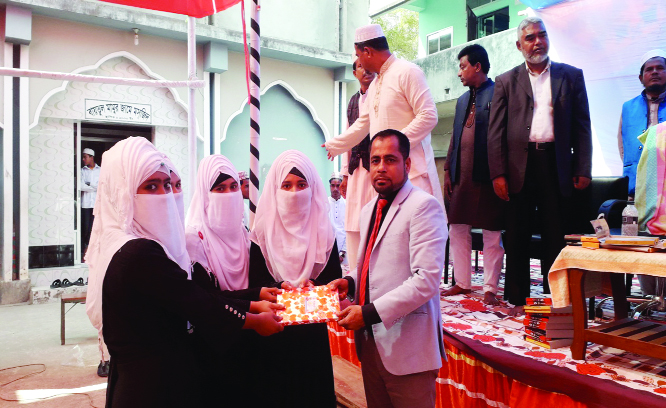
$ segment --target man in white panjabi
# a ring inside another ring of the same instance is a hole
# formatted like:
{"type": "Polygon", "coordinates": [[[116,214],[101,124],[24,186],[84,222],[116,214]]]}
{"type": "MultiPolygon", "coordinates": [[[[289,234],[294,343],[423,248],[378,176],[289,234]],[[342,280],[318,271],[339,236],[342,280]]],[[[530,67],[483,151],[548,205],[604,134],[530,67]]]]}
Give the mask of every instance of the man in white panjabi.
{"type": "Polygon", "coordinates": [[[341,196],[340,187],[342,180],[340,173],[334,172],[329,179],[330,193],[332,194],[328,197],[329,207],[329,218],[335,230],[336,238],[340,261],[340,263],[344,266],[348,265],[347,258],[345,222],[346,204],[346,200],[341,196]]]}
{"type": "MultiPolygon", "coordinates": [[[[356,268],[360,238],[360,215],[362,207],[372,200],[377,194],[373,188],[369,173],[370,166],[369,162],[370,138],[367,134],[366,137],[349,151],[341,155],[341,171],[343,178],[341,189],[345,191],[346,206],[345,221],[347,257],[350,271],[356,268]]],[[[366,71],[357,60],[353,62],[353,73],[360,85],[360,90],[350,98],[347,109],[347,127],[351,126],[360,116],[367,96],[367,91],[370,85],[375,78],[375,73],[366,71]]]]}
{"type": "Polygon", "coordinates": [[[355,48],[357,60],[365,70],[377,73],[377,77],[370,85],[358,119],[344,132],[328,141],[323,145],[328,151],[329,158],[345,153],[361,141],[369,133],[371,137],[380,131],[387,129],[398,129],[407,136],[410,141],[412,166],[409,175],[409,180],[416,186],[433,195],[444,208],[442,189],[438,178],[431,141],[430,133],[437,123],[437,111],[424,74],[418,66],[410,62],[396,58],[390,51],[384,33],[379,25],[373,24],[356,29],[355,48]]]}
{"type": "Polygon", "coordinates": [[[241,185],[240,188],[243,198],[244,209],[243,218],[243,223],[245,228],[249,230],[249,215],[250,211],[249,206],[249,177],[246,171],[239,171],[238,174],[241,185]]]}

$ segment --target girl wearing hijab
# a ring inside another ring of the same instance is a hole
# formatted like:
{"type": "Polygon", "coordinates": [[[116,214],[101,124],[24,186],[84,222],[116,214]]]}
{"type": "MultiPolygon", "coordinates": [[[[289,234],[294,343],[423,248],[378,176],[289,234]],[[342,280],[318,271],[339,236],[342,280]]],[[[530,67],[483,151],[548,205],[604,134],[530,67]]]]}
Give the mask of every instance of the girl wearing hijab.
{"type": "Polygon", "coordinates": [[[183,223],[185,222],[184,201],[184,194],[182,190],[182,182],[179,173],[172,162],[167,155],[164,154],[164,158],[165,164],[170,171],[171,180],[172,192],[178,211],[178,213],[183,223]]]}
{"type": "Polygon", "coordinates": [[[200,392],[197,381],[198,373],[187,344],[187,320],[197,327],[208,339],[222,347],[243,329],[253,329],[265,336],[281,330],[274,313],[251,314],[235,300],[212,296],[187,278],[192,263],[186,251],[183,227],[171,189],[169,169],[165,166],[164,158],[146,138],[132,137],[119,142],[104,154],[105,167],[101,172],[92,234],[87,259],[90,270],[90,281],[86,305],[89,316],[102,316],[102,321],[93,322],[102,331],[111,356],[111,362],[106,407],[170,407],[199,406],[200,392]]]}
{"type": "MultiPolygon", "coordinates": [[[[235,299],[246,309],[256,313],[284,308],[275,304],[278,288],[248,288],[249,249],[250,245],[248,233],[243,224],[243,200],[239,185],[239,177],[232,163],[223,155],[211,155],[204,158],[199,165],[197,183],[186,219],[186,236],[187,250],[193,264],[192,279],[204,289],[235,299]]],[[[205,397],[204,406],[219,405],[219,395],[225,395],[224,403],[230,406],[243,406],[247,404],[251,381],[248,360],[252,358],[248,345],[252,343],[251,333],[243,333],[241,341],[221,354],[217,348],[211,349],[198,334],[195,327],[193,339],[193,348],[204,373],[201,381],[205,397]]]]}
{"type": "MultiPolygon", "coordinates": [[[[324,186],[312,162],[301,152],[290,150],[279,155],[268,172],[262,194],[258,203],[254,226],[251,237],[249,286],[271,286],[286,289],[309,285],[324,285],[342,276],[334,230],[328,216],[328,200],[324,186]]],[[[261,394],[266,400],[258,406],[292,407],[335,407],[336,403],[331,355],[329,346],[327,325],[323,323],[287,326],[283,332],[268,339],[260,339],[258,352],[263,357],[256,371],[263,377],[260,382],[267,390],[261,394]]]]}

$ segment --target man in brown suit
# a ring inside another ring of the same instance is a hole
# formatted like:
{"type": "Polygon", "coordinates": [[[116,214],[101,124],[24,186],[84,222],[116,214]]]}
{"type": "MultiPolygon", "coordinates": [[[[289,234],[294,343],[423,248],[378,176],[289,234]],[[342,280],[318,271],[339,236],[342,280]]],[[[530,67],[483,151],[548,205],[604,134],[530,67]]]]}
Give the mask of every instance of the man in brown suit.
{"type": "Polygon", "coordinates": [[[544,293],[549,293],[546,276],[554,260],[564,246],[564,210],[574,188],[583,189],[588,186],[591,176],[592,142],[588,102],[582,70],[565,64],[551,62],[548,57],[549,41],[544,22],[533,16],[522,21],[518,28],[517,48],[522,52],[526,62],[497,77],[491,108],[488,137],[488,150],[490,173],[495,193],[504,200],[508,201],[506,225],[506,276],[504,298],[514,305],[523,306],[530,295],[529,248],[536,208],[541,233],[543,250],[541,260],[544,277],[544,293]]]}

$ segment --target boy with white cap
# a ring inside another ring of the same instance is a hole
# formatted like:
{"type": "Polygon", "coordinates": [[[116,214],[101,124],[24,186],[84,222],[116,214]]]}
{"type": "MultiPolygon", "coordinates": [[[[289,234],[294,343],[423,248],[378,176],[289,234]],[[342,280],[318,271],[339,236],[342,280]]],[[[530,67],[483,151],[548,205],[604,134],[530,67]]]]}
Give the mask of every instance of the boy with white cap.
{"type": "Polygon", "coordinates": [[[366,135],[373,136],[382,130],[391,129],[398,129],[409,138],[411,146],[411,169],[408,178],[414,185],[435,196],[444,209],[442,191],[435,165],[430,133],[437,123],[437,111],[424,74],[418,66],[410,62],[399,59],[392,55],[381,27],[376,23],[357,28],[355,38],[355,49],[358,63],[367,71],[377,73],[376,79],[370,84],[364,104],[360,109],[359,118],[346,131],[322,145],[327,149],[330,158],[346,152],[363,140],[366,135]]]}
{"type": "Polygon", "coordinates": [[[82,258],[87,249],[94,219],[93,210],[95,205],[97,189],[101,167],[95,163],[95,152],[89,148],[84,148],[82,154],[82,160],[84,165],[81,170],[80,176],[79,189],[81,192],[81,222],[82,258]]]}
{"type": "MultiPolygon", "coordinates": [[[[643,150],[643,145],[637,138],[650,127],[666,121],[666,51],[659,49],[647,51],[640,60],[640,73],[638,77],[644,87],[641,94],[623,104],[618,134],[618,145],[620,154],[623,161],[623,176],[629,177],[629,189],[628,194],[632,200],[635,194],[636,174],[636,169],[643,150]]],[[[656,291],[656,277],[645,275],[638,275],[641,288],[644,295],[654,295],[656,291]]]]}

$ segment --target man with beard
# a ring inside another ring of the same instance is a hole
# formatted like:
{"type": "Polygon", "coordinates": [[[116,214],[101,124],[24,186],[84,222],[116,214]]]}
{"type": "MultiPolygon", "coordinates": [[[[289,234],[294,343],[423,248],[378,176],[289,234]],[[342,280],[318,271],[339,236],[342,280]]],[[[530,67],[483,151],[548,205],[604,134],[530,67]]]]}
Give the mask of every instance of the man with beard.
{"type": "MultiPolygon", "coordinates": [[[[592,163],[592,143],[588,100],[582,70],[565,64],[551,62],[548,57],[549,41],[545,26],[541,18],[527,17],[517,28],[518,40],[516,44],[526,62],[497,77],[491,107],[488,136],[488,151],[490,174],[496,195],[507,202],[505,251],[506,255],[506,276],[504,298],[516,306],[523,306],[530,295],[530,269],[529,246],[533,229],[531,223],[535,220],[540,227],[542,242],[541,271],[544,276],[544,293],[549,293],[547,274],[554,260],[564,246],[564,227],[566,204],[574,189],[584,189],[590,184],[592,163]],[[538,207],[537,217],[533,216],[538,207]]],[[[520,312],[522,307],[513,311],[520,312]]]]}
{"type": "Polygon", "coordinates": [[[355,330],[356,352],[362,364],[362,377],[368,408],[433,408],[436,401],[436,376],[446,356],[443,346],[439,290],[444,264],[444,249],[447,238],[446,215],[438,200],[411,183],[408,176],[411,168],[410,139],[398,130],[388,129],[376,134],[371,140],[370,173],[372,184],[378,195],[363,208],[360,219],[362,251],[358,261],[359,268],[352,270],[348,276],[328,283],[332,289],[337,289],[341,300],[349,294],[354,297],[354,304],[339,312],[338,324],[349,330],[355,330]]]}
{"type": "MultiPolygon", "coordinates": [[[[633,201],[636,185],[636,171],[643,148],[643,144],[636,138],[650,127],[666,121],[666,51],[657,49],[647,52],[641,59],[640,73],[638,77],[644,87],[641,94],[623,104],[618,136],[618,146],[623,162],[623,176],[629,177],[629,188],[628,195],[633,201]]],[[[644,295],[654,295],[656,291],[656,277],[645,275],[638,275],[641,288],[644,295]]]]}

